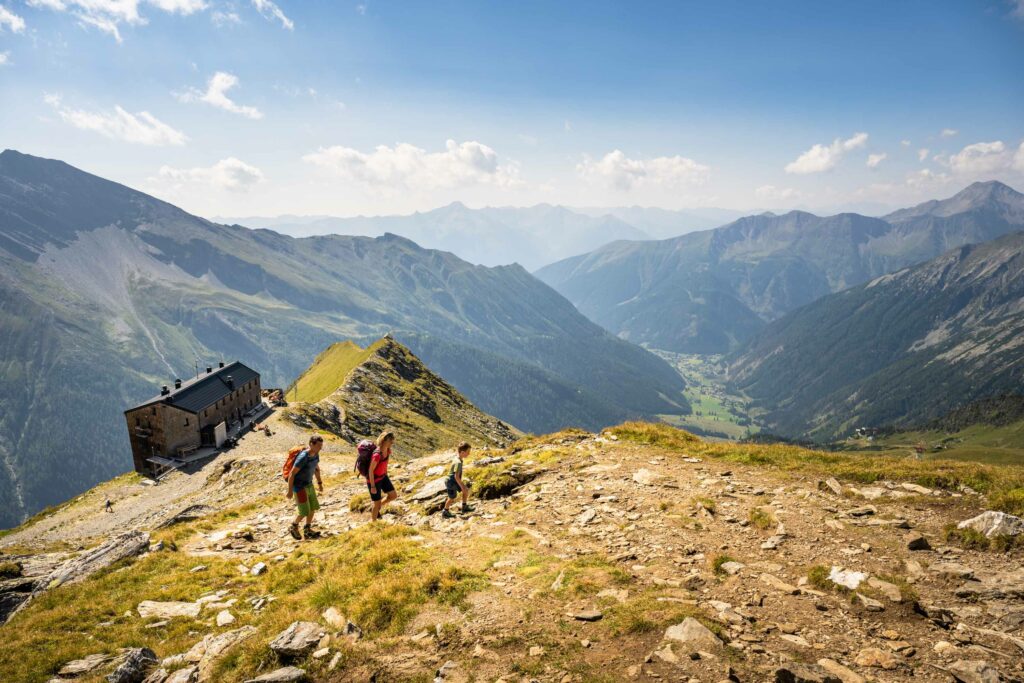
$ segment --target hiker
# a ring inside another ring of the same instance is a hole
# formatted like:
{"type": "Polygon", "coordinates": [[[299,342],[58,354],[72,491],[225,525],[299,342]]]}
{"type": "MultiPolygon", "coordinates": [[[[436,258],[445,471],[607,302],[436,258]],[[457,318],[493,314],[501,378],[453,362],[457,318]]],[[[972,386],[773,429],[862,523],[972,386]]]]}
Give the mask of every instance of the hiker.
{"type": "Polygon", "coordinates": [[[371,522],[379,519],[383,507],[398,497],[394,487],[387,474],[388,461],[390,457],[395,438],[393,432],[382,432],[376,442],[376,447],[371,458],[367,476],[367,484],[371,500],[373,504],[371,512],[371,522]],[[386,493],[386,499],[381,499],[386,493]]]}
{"type": "Polygon", "coordinates": [[[463,481],[463,461],[470,454],[471,446],[467,442],[463,442],[458,447],[456,455],[449,464],[448,471],[448,476],[445,482],[447,496],[441,516],[446,519],[456,518],[450,511],[451,504],[458,496],[461,490],[462,502],[461,513],[473,512],[473,508],[468,504],[469,488],[468,484],[463,481]]]}
{"type": "Polygon", "coordinates": [[[109,513],[113,513],[112,504],[111,500],[108,498],[105,502],[105,512],[109,513]]]}
{"type": "Polygon", "coordinates": [[[318,538],[320,533],[312,529],[314,514],[320,508],[316,492],[313,486],[313,479],[315,475],[319,492],[323,494],[323,487],[319,465],[319,454],[323,445],[323,437],[315,433],[310,439],[308,447],[297,453],[288,477],[288,486],[287,497],[290,501],[294,495],[298,513],[288,531],[295,540],[318,538]],[[301,536],[298,525],[304,516],[306,521],[301,536]]]}

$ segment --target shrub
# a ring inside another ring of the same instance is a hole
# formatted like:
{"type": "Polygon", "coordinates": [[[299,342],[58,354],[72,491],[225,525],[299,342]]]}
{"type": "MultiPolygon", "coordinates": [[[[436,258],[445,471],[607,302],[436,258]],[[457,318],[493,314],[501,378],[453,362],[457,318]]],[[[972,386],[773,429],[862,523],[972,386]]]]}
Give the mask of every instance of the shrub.
{"type": "Polygon", "coordinates": [[[17,578],[22,576],[23,567],[20,563],[13,561],[4,561],[0,563],[0,579],[6,579],[17,578]]]}

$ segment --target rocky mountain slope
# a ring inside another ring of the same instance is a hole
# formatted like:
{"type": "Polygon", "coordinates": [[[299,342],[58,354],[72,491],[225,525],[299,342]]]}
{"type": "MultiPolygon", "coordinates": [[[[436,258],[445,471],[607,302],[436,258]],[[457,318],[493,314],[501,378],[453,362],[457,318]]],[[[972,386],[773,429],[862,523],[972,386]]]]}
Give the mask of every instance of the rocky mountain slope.
{"type": "Polygon", "coordinates": [[[451,452],[412,461],[394,470],[401,497],[375,525],[359,510],[365,487],[350,475],[351,445],[330,439],[321,458],[326,480],[320,540],[293,541],[284,530],[292,515],[277,475],[284,449],[307,433],[279,415],[270,418],[274,436],[248,434],[236,450],[191,473],[175,472],[155,490],[130,477],[108,482],[0,540],[0,568],[21,576],[0,585],[64,583],[41,592],[1,628],[0,678],[34,683],[52,680],[100,681],[117,667],[124,681],[347,681],[592,681],[631,680],[836,682],[881,681],[1014,681],[1024,676],[1024,581],[1019,519],[992,513],[959,530],[956,525],[993,506],[1020,512],[1024,469],[821,453],[791,447],[711,444],[662,425],[627,424],[598,434],[574,431],[521,440],[506,450],[475,451],[467,473],[479,498],[474,511],[449,521],[437,515],[436,465],[451,452]],[[101,559],[118,549],[138,553],[106,567],[101,559]],[[151,545],[139,549],[133,534],[142,534],[151,545]],[[985,536],[996,518],[1002,535],[985,536]],[[103,513],[103,499],[113,500],[114,513],[103,513]]]}
{"type": "Polygon", "coordinates": [[[927,263],[878,278],[866,284],[821,299],[769,325],[730,361],[730,384],[753,400],[753,409],[765,412],[761,419],[770,430],[786,435],[810,434],[824,439],[846,435],[856,426],[917,425],[971,401],[1019,390],[1024,380],[1024,233],[1019,232],[982,244],[959,247],[927,263]]]}
{"type": "Polygon", "coordinates": [[[772,320],[821,297],[931,258],[960,245],[987,241],[1024,228],[1024,196],[1006,185],[994,181],[972,185],[950,199],[929,202],[879,219],[848,213],[824,218],[798,210],[782,215],[766,214],[743,218],[717,229],[657,242],[618,242],[540,269],[536,275],[571,300],[584,314],[621,337],[667,351],[695,353],[721,353],[736,349],[772,320]]]}
{"type": "Polygon", "coordinates": [[[7,150],[0,155],[0,345],[0,496],[11,503],[0,510],[0,527],[10,525],[46,505],[54,504],[129,466],[121,410],[176,377],[188,377],[199,366],[223,358],[239,358],[262,373],[264,386],[283,386],[305,368],[320,350],[343,338],[373,340],[389,330],[485,410],[525,430],[547,431],[571,424],[596,428],[631,416],[686,411],[682,380],[662,360],[605,332],[578,313],[570,303],[518,266],[485,269],[390,234],[376,239],[332,236],[295,239],[272,232],[211,223],[146,195],[63,164],[7,150]]]}
{"type": "Polygon", "coordinates": [[[519,432],[494,417],[484,414],[449,384],[429,369],[404,346],[387,336],[363,350],[353,344],[336,344],[320,355],[307,372],[300,376],[287,395],[298,397],[299,402],[290,404],[284,414],[298,426],[329,432],[353,444],[364,438],[374,439],[386,429],[402,435],[395,447],[396,456],[409,457],[454,447],[465,439],[479,445],[505,447],[517,438],[519,432]]]}

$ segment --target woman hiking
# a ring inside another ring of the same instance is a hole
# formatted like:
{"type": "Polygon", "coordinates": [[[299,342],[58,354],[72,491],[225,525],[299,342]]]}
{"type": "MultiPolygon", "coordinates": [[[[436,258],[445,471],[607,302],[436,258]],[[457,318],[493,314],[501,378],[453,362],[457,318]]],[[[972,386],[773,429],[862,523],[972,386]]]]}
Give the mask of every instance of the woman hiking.
{"type": "Polygon", "coordinates": [[[383,506],[398,498],[395,489],[387,474],[388,462],[395,439],[393,432],[382,432],[376,441],[376,448],[373,453],[368,470],[367,481],[370,497],[373,503],[371,513],[371,521],[377,520],[380,516],[383,506]],[[385,493],[387,498],[382,499],[385,493]]]}

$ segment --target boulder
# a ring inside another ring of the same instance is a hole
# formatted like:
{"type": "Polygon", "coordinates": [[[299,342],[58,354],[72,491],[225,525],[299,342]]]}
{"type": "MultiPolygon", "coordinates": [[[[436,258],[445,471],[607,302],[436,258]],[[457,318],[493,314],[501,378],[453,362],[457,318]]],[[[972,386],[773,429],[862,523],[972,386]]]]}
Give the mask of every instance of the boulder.
{"type": "Polygon", "coordinates": [[[843,683],[841,679],[821,668],[797,664],[788,664],[778,668],[775,672],[775,683],[843,683]]]}
{"type": "Polygon", "coordinates": [[[745,565],[739,562],[733,561],[729,561],[722,564],[719,568],[727,574],[732,576],[736,575],[745,568],[745,565]]]}
{"type": "Polygon", "coordinates": [[[111,655],[103,653],[96,653],[88,656],[84,658],[68,662],[61,667],[57,673],[59,677],[72,678],[78,677],[90,673],[111,662],[115,658],[111,655]]]}
{"type": "Polygon", "coordinates": [[[642,485],[649,486],[660,486],[668,479],[665,475],[651,471],[645,468],[641,468],[634,473],[632,477],[634,481],[642,485]]]}
{"type": "Polygon", "coordinates": [[[125,558],[136,556],[149,549],[150,535],[141,531],[133,531],[114,537],[97,547],[87,551],[75,558],[68,560],[55,569],[43,582],[46,588],[52,588],[67,583],[73,583],[83,580],[95,572],[125,558]]]}
{"type": "Polygon", "coordinates": [[[198,617],[202,608],[202,604],[195,602],[170,602],[144,601],[137,606],[138,614],[144,619],[155,618],[166,619],[180,617],[194,618],[198,617]]]}
{"type": "Polygon", "coordinates": [[[902,602],[902,593],[899,586],[873,577],[870,577],[867,581],[867,585],[876,590],[891,602],[898,603],[902,602]]]}
{"type": "Polygon", "coordinates": [[[198,677],[198,667],[194,666],[187,666],[174,672],[164,679],[164,683],[195,683],[198,677]]]}
{"type": "Polygon", "coordinates": [[[723,644],[719,637],[712,632],[699,621],[690,616],[680,623],[669,627],[665,633],[665,638],[689,645],[694,650],[701,648],[718,648],[723,644]]]}
{"type": "MultiPolygon", "coordinates": [[[[216,634],[209,634],[182,655],[177,656],[178,660],[175,664],[185,662],[198,665],[198,681],[202,683],[210,681],[216,661],[232,647],[255,634],[258,630],[253,626],[245,626],[240,628],[216,634]]],[[[165,659],[164,666],[172,664],[165,659]]]]}
{"type": "Polygon", "coordinates": [[[445,483],[446,479],[444,476],[433,480],[427,483],[417,492],[411,496],[411,500],[417,502],[425,501],[445,493],[446,489],[445,483]]]}
{"type": "Polygon", "coordinates": [[[905,543],[908,550],[915,551],[921,551],[930,550],[931,547],[927,539],[921,534],[917,532],[911,531],[905,535],[905,543]]]}
{"type": "Polygon", "coordinates": [[[261,675],[253,679],[249,679],[244,683],[293,683],[306,680],[306,672],[302,669],[292,666],[281,668],[269,673],[261,675]]]}
{"type": "Polygon", "coordinates": [[[843,665],[831,659],[824,658],[817,661],[818,665],[828,672],[836,677],[843,683],[865,683],[865,678],[843,665]]]}
{"type": "Polygon", "coordinates": [[[1000,683],[1005,680],[1001,673],[983,660],[959,660],[949,665],[947,670],[958,683],[1000,683]]]}
{"type": "Polygon", "coordinates": [[[1024,519],[1002,512],[990,510],[970,519],[962,521],[956,526],[960,529],[970,528],[990,538],[998,536],[1016,536],[1024,533],[1024,519]]]}
{"type": "Polygon", "coordinates": [[[259,576],[267,571],[267,565],[263,562],[258,562],[251,568],[250,573],[253,576],[259,576]]]}
{"type": "Polygon", "coordinates": [[[837,585],[845,587],[851,590],[856,590],[868,577],[867,573],[848,570],[832,565],[828,579],[837,585]]]}
{"type": "Polygon", "coordinates": [[[229,610],[225,609],[219,612],[216,617],[216,626],[221,627],[228,626],[237,620],[229,610]]]}
{"type": "Polygon", "coordinates": [[[880,668],[886,670],[891,670],[896,669],[899,665],[899,661],[894,654],[873,647],[862,649],[857,655],[854,661],[858,666],[876,668],[880,668]]]}
{"type": "Polygon", "coordinates": [[[836,495],[842,495],[842,487],[840,483],[834,478],[828,478],[821,483],[830,490],[836,495]]]}
{"type": "Polygon", "coordinates": [[[602,619],[603,615],[599,610],[593,609],[587,609],[574,612],[569,615],[573,618],[580,621],[591,622],[595,622],[602,619]]]}
{"type": "Polygon", "coordinates": [[[330,607],[322,613],[322,620],[334,629],[340,630],[344,629],[347,623],[347,620],[336,607],[330,607]]]}
{"type": "Polygon", "coordinates": [[[800,592],[799,588],[785,582],[771,574],[764,573],[760,575],[760,581],[771,587],[784,593],[791,595],[796,595],[800,592]]]}
{"type": "Polygon", "coordinates": [[[155,653],[148,648],[132,648],[126,652],[120,664],[104,679],[109,683],[141,683],[146,678],[149,671],[157,665],[158,661],[155,653]]]}
{"type": "Polygon", "coordinates": [[[271,649],[281,657],[301,657],[313,651],[318,645],[325,632],[321,626],[312,622],[297,621],[293,623],[277,636],[269,645],[271,649]]]}

